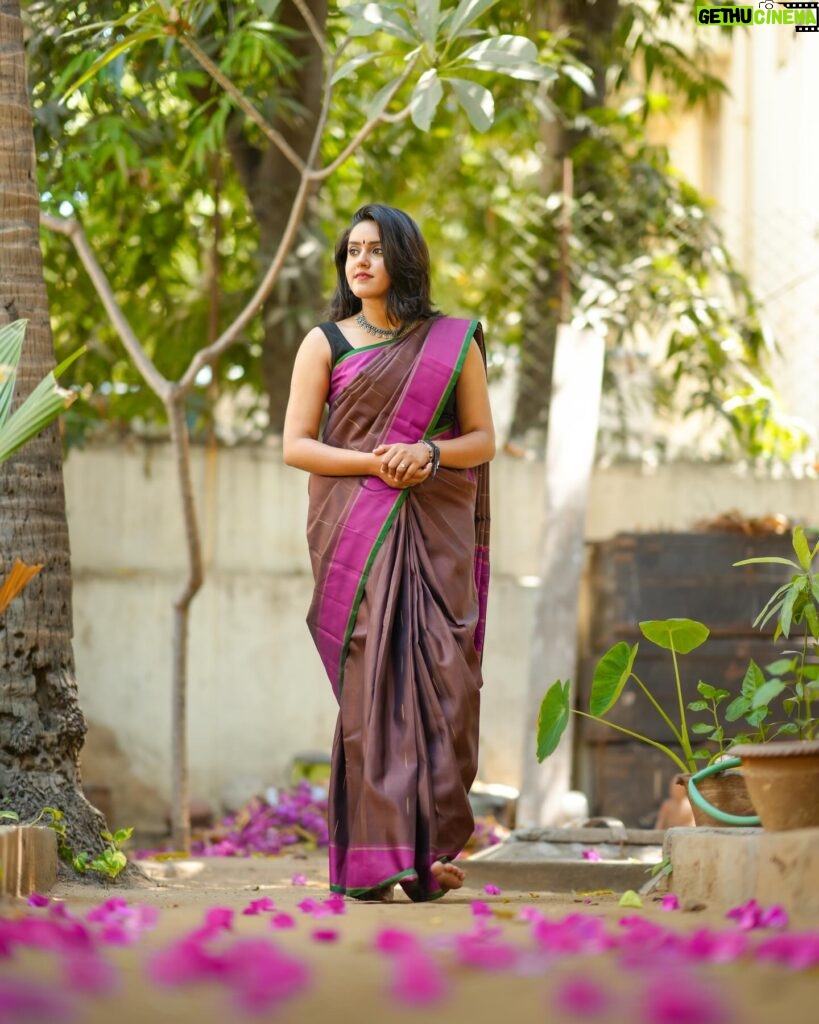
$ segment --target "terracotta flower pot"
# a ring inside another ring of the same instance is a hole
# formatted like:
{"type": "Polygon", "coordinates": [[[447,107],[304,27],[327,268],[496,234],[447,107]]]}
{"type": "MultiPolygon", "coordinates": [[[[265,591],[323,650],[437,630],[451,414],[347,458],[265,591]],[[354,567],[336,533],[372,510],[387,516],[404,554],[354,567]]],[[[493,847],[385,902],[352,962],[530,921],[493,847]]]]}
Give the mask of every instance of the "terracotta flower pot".
{"type": "MultiPolygon", "coordinates": [[[[715,808],[727,814],[737,817],[752,817],[756,814],[742,771],[737,768],[730,768],[708,777],[697,779],[697,789],[704,799],[715,808]]],[[[700,807],[695,801],[690,800],[696,826],[725,827],[728,823],[713,816],[700,807]]]]}
{"type": "Polygon", "coordinates": [[[819,827],[819,741],[784,741],[753,745],[738,745],[730,751],[740,757],[749,793],[764,828],[775,831],[819,827]]]}

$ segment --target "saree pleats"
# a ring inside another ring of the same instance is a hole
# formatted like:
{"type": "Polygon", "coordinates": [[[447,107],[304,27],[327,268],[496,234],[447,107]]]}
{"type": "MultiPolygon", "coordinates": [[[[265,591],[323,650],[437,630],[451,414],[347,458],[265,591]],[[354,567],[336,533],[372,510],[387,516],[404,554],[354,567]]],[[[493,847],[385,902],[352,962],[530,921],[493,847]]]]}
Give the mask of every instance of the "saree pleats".
{"type": "MultiPolygon", "coordinates": [[[[324,659],[340,703],[333,749],[330,801],[330,872],[332,889],[357,896],[398,881],[413,900],[433,899],[443,893],[430,870],[434,861],[456,857],[470,837],[474,822],[467,794],[477,770],[481,669],[482,612],[479,597],[489,559],[480,554],[476,531],[488,529],[488,505],[481,526],[476,524],[476,497],[482,480],[479,472],[441,468],[436,477],[406,491],[395,490],[372,478],[311,478],[308,533],[318,590],[308,621],[324,659]],[[333,660],[338,643],[324,634],[338,637],[355,570],[367,566],[358,583],[342,651],[343,667],[339,673],[333,660]],[[329,581],[328,563],[341,584],[329,581]]],[[[371,450],[395,410],[396,394],[408,394],[393,386],[391,401],[373,405],[369,425],[358,404],[354,430],[371,450]]],[[[407,349],[401,354],[411,363],[424,357],[422,344],[414,356],[407,349]]],[[[368,374],[378,369],[378,361],[368,360],[368,374]]]]}

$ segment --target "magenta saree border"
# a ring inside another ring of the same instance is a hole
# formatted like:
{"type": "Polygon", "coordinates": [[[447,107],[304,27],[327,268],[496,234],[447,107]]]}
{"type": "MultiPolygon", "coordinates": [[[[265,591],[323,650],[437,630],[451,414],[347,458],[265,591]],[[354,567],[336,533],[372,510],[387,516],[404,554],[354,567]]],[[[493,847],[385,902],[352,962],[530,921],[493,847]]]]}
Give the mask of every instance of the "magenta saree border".
{"type": "MultiPolygon", "coordinates": [[[[375,477],[363,478],[358,495],[349,506],[330,565],[324,575],[314,630],[315,642],[337,699],[341,696],[346,657],[357,614],[371,566],[409,491],[397,491],[375,477]]],[[[416,361],[414,370],[378,443],[412,442],[428,434],[456,383],[478,321],[442,317],[432,325],[416,361]]]]}

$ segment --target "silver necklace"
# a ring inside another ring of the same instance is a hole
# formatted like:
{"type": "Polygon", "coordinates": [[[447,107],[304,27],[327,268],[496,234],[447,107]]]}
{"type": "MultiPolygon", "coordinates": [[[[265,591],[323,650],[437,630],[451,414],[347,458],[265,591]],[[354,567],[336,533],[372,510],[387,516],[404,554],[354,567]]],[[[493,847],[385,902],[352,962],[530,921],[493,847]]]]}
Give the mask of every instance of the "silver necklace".
{"type": "Polygon", "coordinates": [[[391,329],[381,328],[371,323],[361,311],[355,319],[355,323],[368,333],[376,337],[384,339],[394,339],[399,333],[402,328],[391,329]]]}

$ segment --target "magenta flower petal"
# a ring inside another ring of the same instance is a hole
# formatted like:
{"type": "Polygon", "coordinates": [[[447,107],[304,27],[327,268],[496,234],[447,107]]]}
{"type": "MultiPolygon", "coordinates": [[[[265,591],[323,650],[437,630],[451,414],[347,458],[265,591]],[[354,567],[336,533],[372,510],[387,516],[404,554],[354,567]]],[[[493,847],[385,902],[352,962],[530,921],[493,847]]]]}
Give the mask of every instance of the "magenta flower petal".
{"type": "Polygon", "coordinates": [[[755,949],[756,959],[778,963],[792,970],[806,970],[819,966],[819,932],[799,933],[781,934],[764,939],[755,949]]]}
{"type": "Polygon", "coordinates": [[[27,904],[30,906],[40,908],[48,906],[51,902],[50,898],[41,894],[35,892],[30,894],[27,900],[27,904]]]}
{"type": "Polygon", "coordinates": [[[668,893],[662,896],[661,902],[661,909],[665,911],[674,911],[680,909],[680,903],[676,894],[668,893]]]}
{"type": "Polygon", "coordinates": [[[737,927],[743,930],[749,930],[757,927],[762,909],[755,899],[751,899],[745,903],[734,908],[727,912],[726,917],[736,922],[737,927]]]}
{"type": "Polygon", "coordinates": [[[420,940],[412,933],[403,929],[391,928],[384,928],[376,933],[374,945],[376,950],[387,955],[404,955],[420,949],[420,940]]]}
{"type": "Polygon", "coordinates": [[[271,919],[271,927],[278,929],[291,929],[295,927],[296,923],[294,918],[290,915],[286,913],[277,913],[271,919]]]}
{"type": "Polygon", "coordinates": [[[463,965],[486,971],[499,971],[511,969],[516,965],[520,957],[520,952],[517,947],[498,938],[493,929],[489,931],[458,934],[454,937],[456,958],[463,965]]]}
{"type": "Polygon", "coordinates": [[[221,957],[222,981],[230,989],[237,1004],[242,1010],[252,1013],[264,1013],[285,1000],[302,992],[309,985],[310,973],[305,963],[283,952],[265,939],[245,939],[236,941],[230,949],[221,957]]]}
{"type": "Polygon", "coordinates": [[[444,1001],[449,991],[448,979],[436,962],[419,948],[415,948],[402,952],[395,960],[390,992],[394,999],[405,1006],[414,1007],[426,1007],[444,1001]]]}
{"type": "Polygon", "coordinates": [[[327,909],[334,915],[344,914],[346,911],[346,900],[342,894],[335,893],[323,901],[323,907],[327,909]]]}
{"type": "Polygon", "coordinates": [[[339,940],[339,932],[333,929],[315,929],[312,933],[312,938],[316,941],[324,943],[333,943],[339,940]]]}
{"type": "Polygon", "coordinates": [[[318,911],[321,912],[321,904],[316,900],[312,898],[307,898],[296,905],[298,909],[307,914],[314,914],[318,911]]]}
{"type": "Polygon", "coordinates": [[[226,907],[214,907],[208,909],[205,916],[205,928],[214,931],[231,930],[233,925],[234,911],[226,907]]]}
{"type": "Polygon", "coordinates": [[[608,992],[594,980],[578,976],[561,981],[557,987],[554,998],[555,1004],[560,1013],[577,1017],[592,1017],[601,1015],[607,1012],[612,1004],[612,999],[608,992]]]}
{"type": "Polygon", "coordinates": [[[491,908],[486,902],[476,900],[471,902],[471,909],[473,916],[480,918],[493,917],[493,912],[491,908]]]}
{"type": "Polygon", "coordinates": [[[157,953],[149,959],[147,966],[148,978],[157,985],[173,987],[215,977],[223,977],[226,967],[220,958],[206,950],[201,940],[189,936],[169,947],[157,953]]]}
{"type": "Polygon", "coordinates": [[[732,1018],[718,993],[703,984],[689,974],[675,974],[668,972],[662,976],[652,979],[643,991],[640,1020],[646,1024],[722,1024],[732,1018]]]}
{"type": "Polygon", "coordinates": [[[785,908],[780,905],[775,905],[761,912],[759,922],[760,927],[767,928],[786,928],[789,923],[789,916],[785,908]]]}
{"type": "Polygon", "coordinates": [[[743,932],[727,930],[718,932],[703,928],[692,933],[684,939],[682,949],[691,959],[714,963],[727,963],[745,956],[749,948],[749,939],[743,932]]]}
{"type": "Polygon", "coordinates": [[[101,995],[111,994],[119,988],[120,976],[115,966],[108,961],[99,956],[91,954],[82,954],[67,956],[63,962],[63,971],[66,984],[72,991],[101,995]]]}
{"type": "Polygon", "coordinates": [[[529,906],[525,906],[519,911],[518,918],[521,922],[532,923],[545,920],[545,916],[542,911],[537,908],[529,906]]]}
{"type": "Polygon", "coordinates": [[[491,884],[487,884],[484,888],[484,892],[486,895],[495,896],[501,895],[501,890],[498,886],[491,884]]]}
{"type": "Polygon", "coordinates": [[[599,861],[602,859],[600,854],[598,850],[592,849],[584,849],[581,855],[584,860],[593,861],[599,861]]]}
{"type": "Polygon", "coordinates": [[[118,897],[113,897],[102,904],[90,910],[85,917],[87,921],[93,923],[107,923],[113,919],[118,919],[123,911],[127,909],[128,905],[125,899],[118,897]]]}
{"type": "Polygon", "coordinates": [[[242,911],[242,915],[253,916],[266,912],[275,910],[275,904],[270,897],[263,897],[259,899],[251,901],[242,911]]]}
{"type": "Polygon", "coordinates": [[[291,882],[293,886],[305,886],[308,884],[308,880],[305,874],[297,873],[292,876],[291,882]]]}

